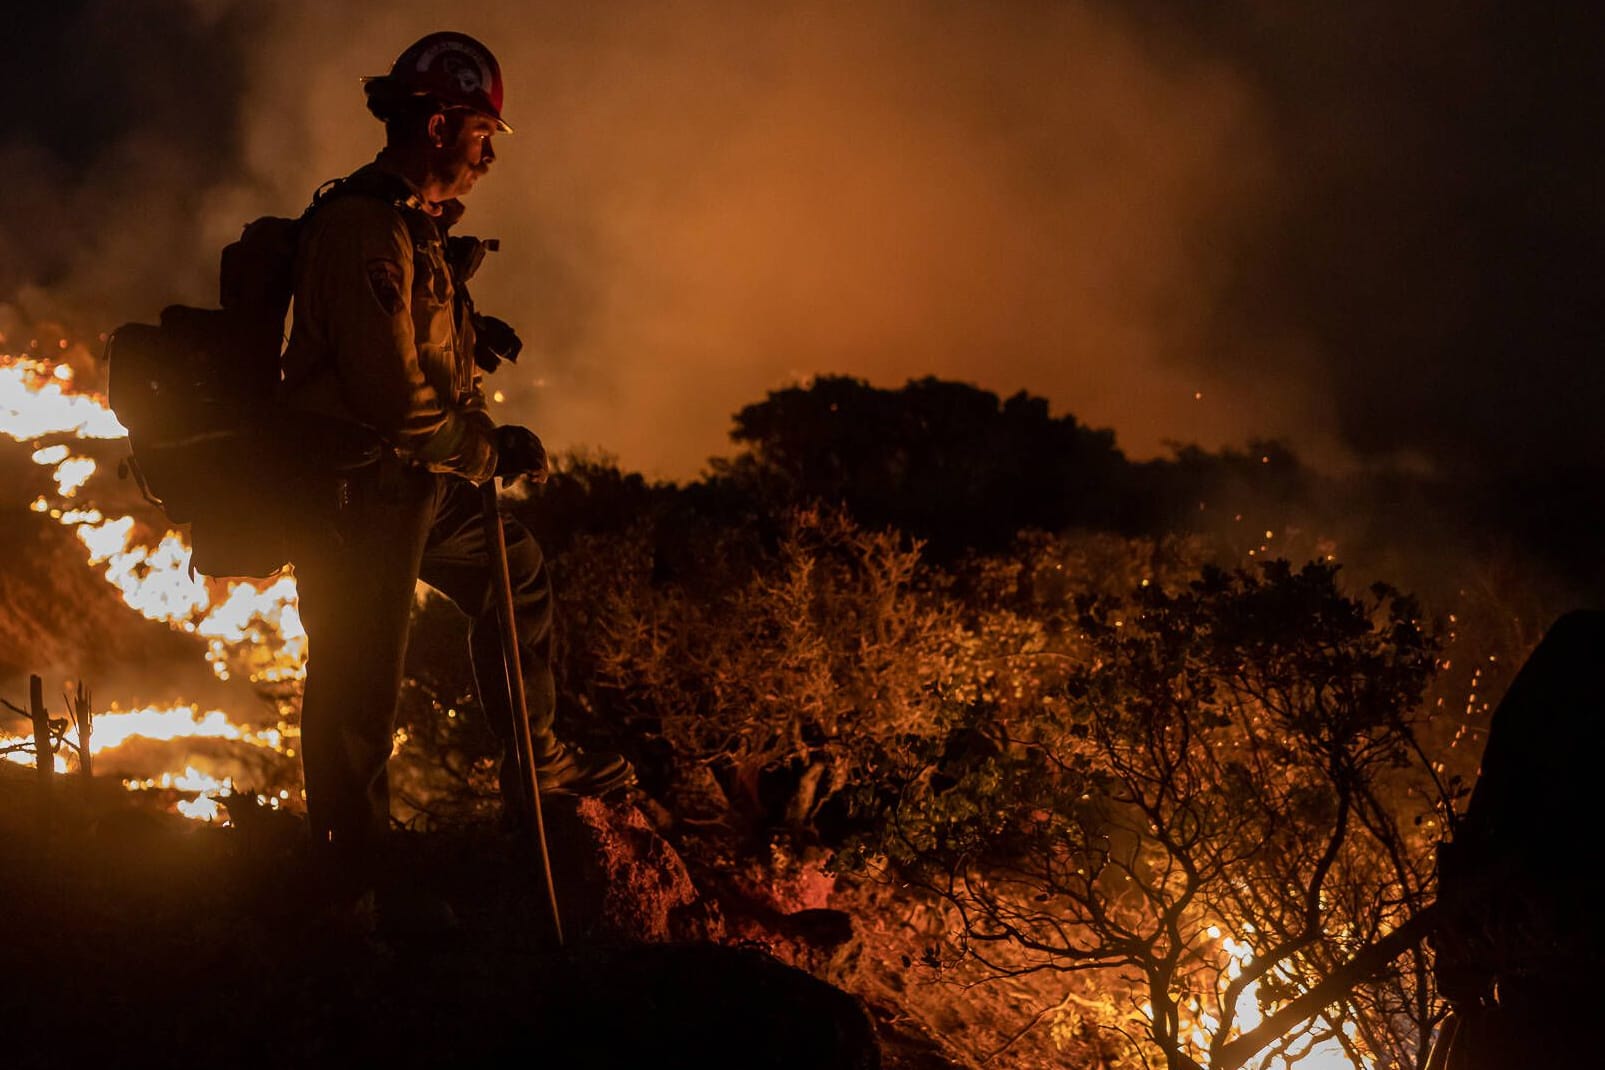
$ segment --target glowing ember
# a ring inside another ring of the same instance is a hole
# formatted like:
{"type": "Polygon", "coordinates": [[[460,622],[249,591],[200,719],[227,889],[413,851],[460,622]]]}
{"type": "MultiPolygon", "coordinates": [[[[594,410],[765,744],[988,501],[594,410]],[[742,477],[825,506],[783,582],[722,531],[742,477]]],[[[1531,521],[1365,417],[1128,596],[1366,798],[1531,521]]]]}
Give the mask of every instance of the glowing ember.
{"type": "Polygon", "coordinates": [[[183,774],[176,775],[168,773],[141,781],[137,780],[125,781],[125,786],[130,790],[146,790],[153,789],[227,793],[232,791],[232,781],[229,777],[219,780],[199,772],[192,766],[188,766],[183,774]]]}

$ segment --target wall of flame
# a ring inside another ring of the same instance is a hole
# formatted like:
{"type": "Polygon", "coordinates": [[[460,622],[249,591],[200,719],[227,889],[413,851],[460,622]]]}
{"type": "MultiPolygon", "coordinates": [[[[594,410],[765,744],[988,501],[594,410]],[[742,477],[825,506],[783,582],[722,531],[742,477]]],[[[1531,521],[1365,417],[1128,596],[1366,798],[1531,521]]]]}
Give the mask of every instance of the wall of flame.
{"type": "MultiPolygon", "coordinates": [[[[169,529],[152,538],[134,515],[105,515],[85,491],[99,470],[96,460],[78,451],[86,441],[123,439],[127,434],[99,392],[80,388],[72,363],[36,353],[37,343],[24,356],[0,352],[0,433],[32,449],[31,461],[50,470],[55,491],[32,500],[30,511],[71,530],[83,547],[86,564],[98,571],[132,610],[195,639],[197,651],[220,681],[242,676],[266,690],[288,695],[304,674],[306,638],[297,610],[295,580],[290,572],[262,581],[213,581],[189,573],[189,546],[183,533],[169,529]]],[[[121,779],[128,790],[175,793],[172,805],[185,816],[205,820],[222,820],[219,802],[235,792],[234,776],[202,770],[207,760],[189,761],[185,744],[217,743],[262,750],[293,761],[297,734],[290,703],[281,703],[279,723],[268,727],[254,726],[248,713],[181,703],[123,708],[115,704],[94,711],[88,749],[98,760],[104,755],[116,767],[123,751],[175,763],[176,767],[135,769],[121,779]],[[154,741],[173,745],[165,748],[135,745],[154,741]]],[[[297,798],[300,789],[285,785],[258,794],[258,802],[276,808],[297,798]]],[[[0,722],[0,750],[25,741],[25,736],[7,733],[18,726],[0,722]]],[[[58,772],[70,772],[78,764],[69,747],[54,756],[58,772]]],[[[4,755],[9,761],[32,764],[33,753],[15,749],[4,755]]]]}

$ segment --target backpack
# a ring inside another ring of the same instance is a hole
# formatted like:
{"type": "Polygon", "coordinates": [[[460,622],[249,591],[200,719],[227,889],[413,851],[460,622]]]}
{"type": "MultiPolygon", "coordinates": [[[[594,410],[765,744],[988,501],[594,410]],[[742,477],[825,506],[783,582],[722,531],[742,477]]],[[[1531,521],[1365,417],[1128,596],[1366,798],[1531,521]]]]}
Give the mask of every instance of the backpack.
{"type": "Polygon", "coordinates": [[[134,478],[144,495],[172,524],[190,524],[191,572],[213,577],[268,577],[288,564],[288,527],[298,502],[324,484],[333,494],[339,474],[378,461],[382,444],[371,430],[292,409],[279,400],[284,332],[293,292],[294,263],[300,233],[312,214],[332,197],[344,193],[385,196],[371,184],[342,180],[323,186],[300,218],[261,217],[245,225],[240,238],[223,249],[220,262],[220,307],[211,310],[175,304],[162,310],[157,324],[128,323],[111,332],[105,346],[108,404],[127,431],[131,455],[119,471],[134,478]]]}

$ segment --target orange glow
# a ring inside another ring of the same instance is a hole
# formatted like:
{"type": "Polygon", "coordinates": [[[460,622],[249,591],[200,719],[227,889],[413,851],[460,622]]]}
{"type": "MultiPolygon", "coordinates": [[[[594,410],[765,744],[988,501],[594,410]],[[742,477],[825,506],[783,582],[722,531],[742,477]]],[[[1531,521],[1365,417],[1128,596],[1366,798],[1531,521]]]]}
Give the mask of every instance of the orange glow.
{"type": "MultiPolygon", "coordinates": [[[[152,543],[141,535],[134,515],[108,516],[92,505],[67,505],[96,477],[95,460],[75,454],[66,442],[39,439],[114,440],[127,435],[100,395],[77,390],[72,367],[44,359],[0,354],[0,432],[19,442],[36,442],[30,459],[51,469],[57,494],[36,498],[28,508],[72,529],[85,548],[87,564],[97,567],[131,609],[193,637],[220,680],[242,672],[250,681],[272,683],[298,680],[304,675],[305,637],[297,609],[294,576],[283,575],[264,581],[212,581],[189,575],[189,545],[181,532],[167,531],[152,543]]],[[[97,756],[136,738],[159,741],[222,740],[293,756],[294,727],[282,723],[270,729],[247,728],[229,711],[182,703],[162,707],[108,708],[94,714],[90,751],[97,756]]],[[[179,813],[202,821],[221,817],[216,801],[233,791],[230,779],[213,777],[187,764],[183,770],[153,769],[123,780],[128,789],[195,792],[195,798],[177,803],[179,813]]],[[[32,754],[18,751],[5,756],[11,761],[32,764],[32,754]]],[[[54,762],[59,772],[68,771],[68,753],[58,753],[54,762]]],[[[23,737],[0,734],[0,746],[21,742],[23,737]]],[[[279,795],[267,802],[278,807],[279,795]]]]}

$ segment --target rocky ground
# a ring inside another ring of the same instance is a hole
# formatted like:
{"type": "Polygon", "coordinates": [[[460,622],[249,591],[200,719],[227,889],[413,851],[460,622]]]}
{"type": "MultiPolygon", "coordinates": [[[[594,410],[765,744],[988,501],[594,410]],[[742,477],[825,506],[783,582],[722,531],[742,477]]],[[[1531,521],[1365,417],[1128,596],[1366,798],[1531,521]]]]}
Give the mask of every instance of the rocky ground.
{"type": "Polygon", "coordinates": [[[557,945],[527,842],[486,824],[403,837],[411,891],[450,902],[456,925],[369,935],[309,914],[299,828],[287,815],[253,814],[227,828],[199,825],[107,796],[91,803],[58,782],[48,834],[39,817],[30,773],[8,766],[0,777],[0,900],[7,925],[0,956],[11,1012],[9,1066],[460,1066],[838,1068],[942,1070],[958,1065],[885,1007],[875,1007],[797,967],[828,962],[852,941],[852,921],[838,912],[771,898],[707,893],[633,805],[551,803],[546,812],[566,940],[557,945]]]}

